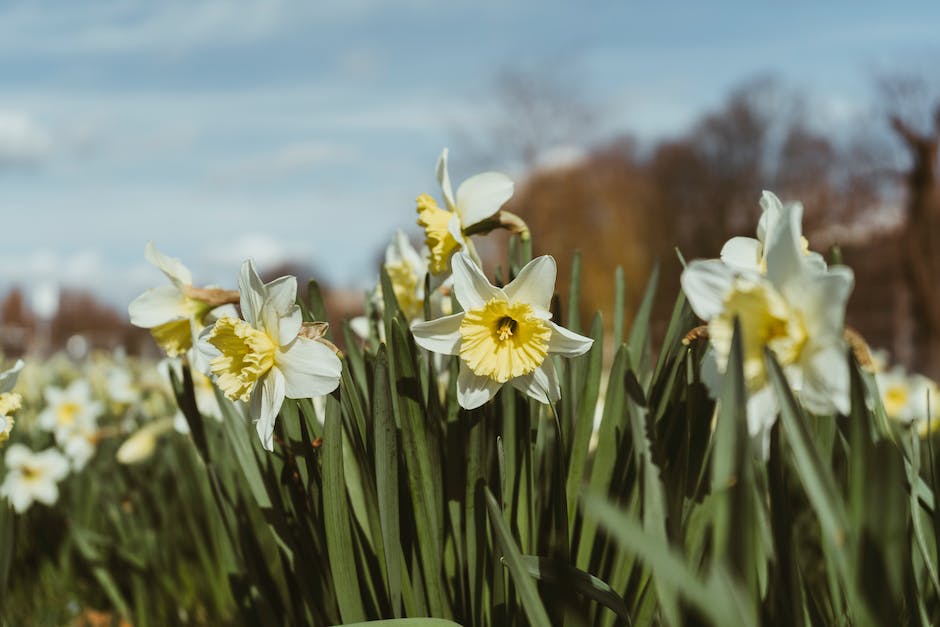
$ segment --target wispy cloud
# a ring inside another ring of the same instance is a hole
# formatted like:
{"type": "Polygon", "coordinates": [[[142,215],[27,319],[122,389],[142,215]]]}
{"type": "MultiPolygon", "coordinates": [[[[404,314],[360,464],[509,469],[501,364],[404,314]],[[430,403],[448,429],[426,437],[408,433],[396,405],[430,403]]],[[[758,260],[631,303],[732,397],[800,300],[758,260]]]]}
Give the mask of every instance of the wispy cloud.
{"type": "Polygon", "coordinates": [[[41,164],[51,153],[53,144],[49,133],[33,119],[29,116],[18,112],[8,112],[0,111],[0,170],[7,168],[35,167],[41,164]]]}

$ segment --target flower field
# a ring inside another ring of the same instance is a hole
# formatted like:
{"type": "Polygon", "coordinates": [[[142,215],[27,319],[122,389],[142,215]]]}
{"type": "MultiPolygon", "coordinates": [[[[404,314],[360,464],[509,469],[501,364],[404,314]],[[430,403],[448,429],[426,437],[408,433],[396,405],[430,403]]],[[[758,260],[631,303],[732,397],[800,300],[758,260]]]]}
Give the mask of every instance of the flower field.
{"type": "Polygon", "coordinates": [[[0,624],[264,625],[507,626],[935,624],[940,621],[940,452],[935,450],[940,391],[932,380],[896,365],[844,322],[855,279],[836,251],[813,251],[803,233],[803,205],[755,190],[756,237],[734,232],[711,259],[663,259],[682,268],[669,319],[654,320],[654,298],[663,289],[654,270],[641,302],[627,304],[623,269],[611,268],[608,276],[582,275],[576,254],[565,301],[558,297],[556,250],[537,256],[539,233],[503,207],[515,190],[509,175],[487,171],[452,185],[446,149],[435,166],[439,192],[415,190],[417,221],[425,236],[419,251],[401,231],[393,235],[362,315],[333,326],[316,280],[301,299],[295,275],[264,282],[249,258],[223,287],[198,284],[184,262],[145,245],[155,285],[127,305],[130,323],[148,330],[167,358],[157,362],[113,352],[8,362],[0,382],[0,624]],[[582,320],[578,294],[586,283],[604,283],[614,295],[614,309],[582,320]],[[509,244],[496,255],[483,255],[477,245],[500,230],[509,244]]]}

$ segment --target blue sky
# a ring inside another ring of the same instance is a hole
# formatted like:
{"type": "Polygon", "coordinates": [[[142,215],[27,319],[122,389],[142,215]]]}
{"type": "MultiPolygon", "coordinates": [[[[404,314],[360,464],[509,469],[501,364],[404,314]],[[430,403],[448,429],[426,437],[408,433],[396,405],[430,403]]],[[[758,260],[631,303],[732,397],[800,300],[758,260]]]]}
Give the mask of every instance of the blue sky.
{"type": "MultiPolygon", "coordinates": [[[[884,3],[774,5],[740,2],[638,3],[351,1],[327,4],[276,1],[144,1],[0,2],[0,211],[5,235],[0,251],[0,286],[54,284],[88,287],[118,305],[162,278],[143,262],[143,245],[152,238],[161,250],[184,259],[200,281],[233,285],[240,260],[252,255],[262,267],[291,256],[313,265],[328,282],[365,286],[374,277],[376,255],[396,227],[416,235],[414,199],[421,192],[437,192],[432,170],[442,146],[451,146],[452,177],[460,181],[479,165],[459,152],[459,139],[491,124],[494,116],[494,79],[500,71],[560,67],[575,92],[601,112],[593,129],[574,149],[628,130],[648,140],[683,131],[698,114],[719,104],[733,85],[758,73],[772,73],[808,94],[822,123],[837,123],[868,110],[873,73],[903,67],[924,68],[940,55],[940,5],[886,11],[884,3]]],[[[489,167],[521,176],[512,160],[495,152],[489,167]]]]}

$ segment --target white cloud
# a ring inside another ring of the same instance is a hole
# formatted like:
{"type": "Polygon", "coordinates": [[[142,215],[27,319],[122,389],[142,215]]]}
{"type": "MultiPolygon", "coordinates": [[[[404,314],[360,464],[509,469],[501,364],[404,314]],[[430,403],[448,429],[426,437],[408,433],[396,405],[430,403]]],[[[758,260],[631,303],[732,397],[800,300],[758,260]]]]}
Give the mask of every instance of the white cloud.
{"type": "Polygon", "coordinates": [[[214,182],[228,183],[234,180],[266,180],[310,169],[317,166],[350,162],[359,157],[358,152],[349,146],[325,142],[310,141],[290,143],[274,151],[219,167],[209,175],[214,182]]]}
{"type": "Polygon", "coordinates": [[[52,142],[48,133],[35,120],[24,114],[16,112],[6,112],[0,111],[0,168],[7,167],[26,167],[39,165],[48,157],[52,148],[52,142]]]}
{"type": "Polygon", "coordinates": [[[252,232],[240,236],[229,242],[219,242],[208,246],[202,259],[210,265],[227,269],[234,275],[244,260],[251,258],[260,269],[271,268],[288,262],[309,263],[311,256],[308,248],[289,244],[277,238],[267,234],[258,232],[252,232]]]}

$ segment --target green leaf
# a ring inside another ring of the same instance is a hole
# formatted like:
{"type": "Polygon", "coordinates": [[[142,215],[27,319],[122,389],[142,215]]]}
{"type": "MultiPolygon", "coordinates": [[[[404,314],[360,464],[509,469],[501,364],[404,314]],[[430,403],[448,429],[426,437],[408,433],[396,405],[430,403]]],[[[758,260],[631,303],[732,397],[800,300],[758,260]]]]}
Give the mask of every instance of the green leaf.
{"type": "Polygon", "coordinates": [[[388,385],[388,359],[385,345],[381,345],[376,357],[374,382],[373,417],[375,424],[375,470],[380,520],[387,572],[388,592],[393,612],[397,617],[401,611],[401,588],[402,556],[400,530],[398,460],[398,435],[391,407],[391,400],[388,385]]]}
{"type": "Polygon", "coordinates": [[[528,572],[508,526],[503,518],[502,512],[491,491],[486,486],[485,491],[485,497],[491,525],[518,594],[523,609],[532,627],[551,627],[547,612],[534,583],[528,572]]]}
{"type": "Polygon", "coordinates": [[[458,624],[448,620],[433,618],[401,618],[352,623],[347,623],[336,627],[462,627],[458,624]]]}
{"type": "Polygon", "coordinates": [[[621,596],[614,591],[609,585],[598,578],[590,574],[563,563],[535,556],[522,556],[522,563],[531,576],[538,580],[573,587],[576,591],[610,609],[628,624],[632,624],[629,609],[621,596]]]}
{"type": "Polygon", "coordinates": [[[342,420],[338,401],[331,395],[326,398],[327,403],[324,440],[322,444],[324,525],[329,562],[329,568],[335,587],[341,617],[345,621],[360,621],[366,618],[358,576],[358,568],[353,549],[349,508],[344,477],[342,420]]]}

